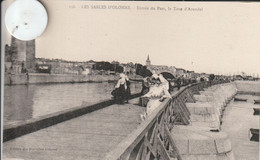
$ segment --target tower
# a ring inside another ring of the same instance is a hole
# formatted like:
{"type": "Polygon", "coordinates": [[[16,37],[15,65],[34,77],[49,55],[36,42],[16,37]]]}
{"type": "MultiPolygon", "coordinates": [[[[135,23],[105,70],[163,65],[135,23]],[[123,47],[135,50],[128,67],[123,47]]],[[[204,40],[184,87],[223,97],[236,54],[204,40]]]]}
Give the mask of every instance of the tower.
{"type": "Polygon", "coordinates": [[[149,58],[149,54],[146,61],[146,66],[150,66],[151,64],[151,62],[149,58]]]}
{"type": "Polygon", "coordinates": [[[12,36],[11,43],[11,48],[13,45],[16,49],[16,53],[15,62],[18,63],[24,63],[24,67],[30,72],[33,72],[35,68],[35,40],[27,41],[22,41],[17,39],[13,37],[12,36]]]}

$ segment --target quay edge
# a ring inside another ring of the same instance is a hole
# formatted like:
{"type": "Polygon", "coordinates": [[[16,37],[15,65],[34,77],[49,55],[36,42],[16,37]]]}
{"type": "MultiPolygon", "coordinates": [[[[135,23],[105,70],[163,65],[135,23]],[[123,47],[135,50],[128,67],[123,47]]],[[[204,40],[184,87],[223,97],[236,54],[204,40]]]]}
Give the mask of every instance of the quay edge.
{"type": "Polygon", "coordinates": [[[228,135],[224,132],[221,129],[222,116],[226,106],[233,98],[237,94],[249,94],[260,95],[260,82],[254,82],[236,81],[230,83],[214,85],[201,91],[199,95],[193,95],[197,103],[186,103],[186,105],[189,110],[191,114],[191,121],[190,125],[175,125],[171,131],[171,135],[174,140],[183,160],[190,160],[194,159],[203,160],[235,160],[234,154],[232,149],[232,145],[228,135]]]}
{"type": "Polygon", "coordinates": [[[37,84],[45,84],[64,83],[76,83],[95,82],[99,83],[104,82],[112,82],[116,81],[119,77],[120,76],[112,75],[87,75],[59,74],[45,74],[35,73],[31,73],[27,75],[25,74],[15,74],[17,75],[11,74],[5,74],[4,77],[4,84],[7,85],[18,85],[37,84]]]}

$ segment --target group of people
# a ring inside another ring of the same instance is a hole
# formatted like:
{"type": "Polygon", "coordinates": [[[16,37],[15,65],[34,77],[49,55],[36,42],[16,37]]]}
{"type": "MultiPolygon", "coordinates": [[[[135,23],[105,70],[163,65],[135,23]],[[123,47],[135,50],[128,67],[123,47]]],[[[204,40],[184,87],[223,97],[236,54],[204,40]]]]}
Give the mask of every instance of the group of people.
{"type": "Polygon", "coordinates": [[[171,85],[170,82],[165,79],[162,74],[156,74],[155,71],[151,77],[146,77],[143,82],[143,87],[142,92],[143,96],[140,98],[148,98],[149,101],[148,102],[146,107],[146,111],[142,114],[140,115],[142,120],[143,120],[154,111],[165,98],[171,98],[171,94],[170,93],[171,89],[171,85]]]}
{"type": "Polygon", "coordinates": [[[173,91],[173,87],[171,83],[167,80],[164,78],[162,74],[156,74],[154,71],[154,74],[150,77],[145,77],[143,80],[142,89],[141,93],[143,94],[141,95],[144,95],[149,92],[149,91],[151,87],[152,86],[157,83],[161,83],[165,88],[166,90],[167,88],[168,92],[172,92],[173,91]]]}
{"type": "Polygon", "coordinates": [[[126,102],[127,104],[131,94],[130,87],[130,82],[128,76],[123,73],[121,73],[120,76],[120,78],[115,86],[115,88],[112,92],[111,94],[112,94],[117,104],[122,104],[126,102]]]}
{"type": "MultiPolygon", "coordinates": [[[[146,111],[142,114],[141,115],[141,119],[143,120],[154,111],[165,98],[171,98],[171,93],[170,95],[171,89],[172,87],[170,82],[165,79],[162,74],[158,74],[154,72],[153,71],[153,75],[151,77],[147,77],[143,79],[143,87],[141,93],[142,94],[141,98],[145,98],[149,100],[146,106],[146,111]]],[[[130,87],[130,82],[128,77],[124,73],[120,73],[120,78],[117,82],[114,89],[111,94],[112,94],[114,98],[116,103],[119,104],[127,103],[129,99],[131,94],[130,87]]]]}

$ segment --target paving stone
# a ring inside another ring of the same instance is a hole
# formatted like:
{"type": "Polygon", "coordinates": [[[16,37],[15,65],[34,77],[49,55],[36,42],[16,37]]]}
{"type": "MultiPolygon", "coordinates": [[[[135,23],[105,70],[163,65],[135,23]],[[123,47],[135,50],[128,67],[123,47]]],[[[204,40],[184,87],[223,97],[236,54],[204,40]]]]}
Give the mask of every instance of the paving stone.
{"type": "Polygon", "coordinates": [[[209,154],[211,155],[197,155],[198,160],[218,160],[218,155],[214,154],[214,155],[209,154]]]}
{"type": "Polygon", "coordinates": [[[199,160],[197,156],[193,155],[182,155],[182,160],[199,160]]]}
{"type": "Polygon", "coordinates": [[[209,130],[214,129],[220,129],[220,124],[217,122],[192,122],[192,125],[196,127],[200,127],[198,128],[203,127],[209,128],[209,130]]]}
{"type": "Polygon", "coordinates": [[[233,160],[228,158],[230,157],[228,157],[224,154],[222,155],[182,155],[182,159],[185,160],[233,160]]]}
{"type": "Polygon", "coordinates": [[[214,96],[202,95],[194,95],[195,100],[198,102],[212,102],[214,100],[213,97],[214,96]]]}
{"type": "Polygon", "coordinates": [[[207,102],[197,102],[195,103],[186,103],[186,105],[189,110],[191,114],[213,114],[215,113],[215,109],[212,104],[211,104],[207,102]]]}
{"type": "Polygon", "coordinates": [[[196,139],[189,139],[189,154],[216,154],[217,152],[215,145],[214,139],[208,138],[202,137],[204,138],[199,137],[196,139]]]}
{"type": "Polygon", "coordinates": [[[208,122],[219,121],[219,119],[217,115],[213,114],[206,114],[204,115],[191,115],[191,121],[193,122],[197,121],[202,122],[208,122]]]}
{"type": "Polygon", "coordinates": [[[199,102],[207,102],[208,100],[207,101],[207,96],[205,95],[194,95],[194,99],[199,102]]]}
{"type": "Polygon", "coordinates": [[[181,155],[182,154],[188,154],[189,152],[189,139],[185,136],[184,136],[181,134],[172,134],[172,137],[181,155]]]}
{"type": "Polygon", "coordinates": [[[227,153],[226,154],[228,158],[228,160],[235,160],[235,158],[233,152],[233,151],[227,153]]]}
{"type": "Polygon", "coordinates": [[[232,150],[230,138],[229,140],[228,136],[225,137],[219,138],[214,139],[216,140],[215,141],[218,153],[226,153],[231,151],[232,150]]]}

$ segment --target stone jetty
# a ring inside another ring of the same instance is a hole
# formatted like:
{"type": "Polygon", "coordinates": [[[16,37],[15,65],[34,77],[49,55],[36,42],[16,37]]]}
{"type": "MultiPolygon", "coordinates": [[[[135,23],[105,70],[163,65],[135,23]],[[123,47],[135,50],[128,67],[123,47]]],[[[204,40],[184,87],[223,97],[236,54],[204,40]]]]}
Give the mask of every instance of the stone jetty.
{"type": "Polygon", "coordinates": [[[202,92],[201,90],[199,95],[194,95],[195,103],[186,103],[186,105],[191,114],[190,119],[191,122],[190,125],[175,125],[171,133],[176,145],[179,150],[183,160],[210,160],[233,160],[234,156],[232,150],[230,139],[226,133],[221,131],[221,122],[222,116],[226,106],[229,102],[234,96],[237,92],[237,88],[235,83],[229,83],[225,84],[220,84],[204,89],[202,92]]]}

